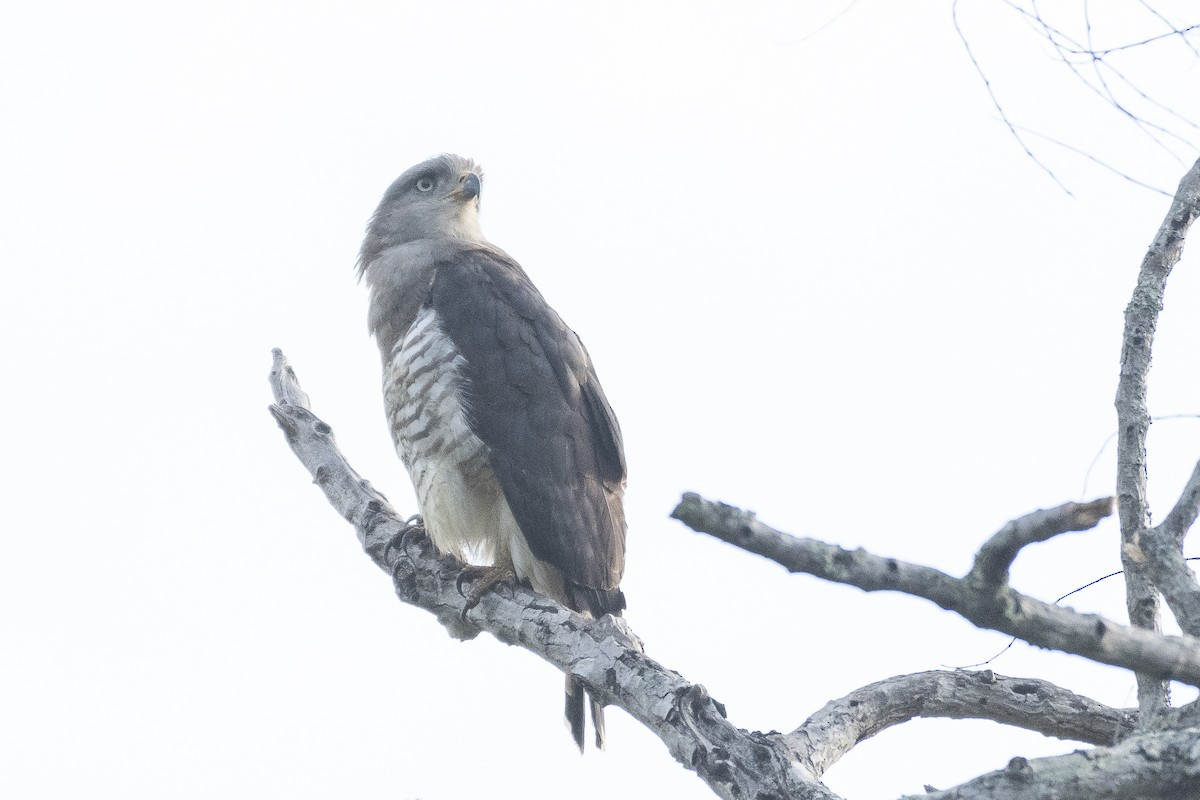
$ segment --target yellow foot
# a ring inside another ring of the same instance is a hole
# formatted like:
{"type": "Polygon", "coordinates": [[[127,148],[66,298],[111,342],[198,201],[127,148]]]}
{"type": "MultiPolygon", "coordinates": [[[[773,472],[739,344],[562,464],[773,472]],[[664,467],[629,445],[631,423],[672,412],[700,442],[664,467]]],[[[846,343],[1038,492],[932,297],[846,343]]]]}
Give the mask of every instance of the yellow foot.
{"type": "Polygon", "coordinates": [[[460,616],[465,622],[468,611],[478,605],[482,597],[490,590],[501,582],[515,582],[515,575],[511,568],[503,566],[485,566],[465,565],[456,579],[456,587],[460,595],[464,596],[466,601],[460,616]],[[463,594],[463,585],[466,581],[479,579],[472,587],[469,594],[463,594]]]}

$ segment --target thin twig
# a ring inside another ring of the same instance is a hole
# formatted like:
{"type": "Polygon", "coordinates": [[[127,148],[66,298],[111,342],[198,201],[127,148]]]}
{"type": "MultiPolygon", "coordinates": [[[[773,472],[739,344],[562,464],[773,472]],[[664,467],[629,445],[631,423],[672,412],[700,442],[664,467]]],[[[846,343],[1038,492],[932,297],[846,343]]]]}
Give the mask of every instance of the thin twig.
{"type": "Polygon", "coordinates": [[[1095,156],[1081,149],[1049,136],[1017,124],[1018,129],[1083,157],[1123,179],[1135,185],[1166,197],[1172,197],[1169,192],[1137,179],[1120,170],[1095,156]]]}
{"type": "Polygon", "coordinates": [[[959,23],[958,16],[958,8],[959,0],[954,0],[951,10],[952,14],[952,22],[974,68],[982,81],[994,107],[1004,123],[1025,154],[1040,168],[1069,196],[1074,197],[1072,193],[1050,168],[1037,158],[1023,140],[1015,125],[1010,120],[1006,112],[996,96],[989,79],[979,63],[968,40],[959,23]]]}

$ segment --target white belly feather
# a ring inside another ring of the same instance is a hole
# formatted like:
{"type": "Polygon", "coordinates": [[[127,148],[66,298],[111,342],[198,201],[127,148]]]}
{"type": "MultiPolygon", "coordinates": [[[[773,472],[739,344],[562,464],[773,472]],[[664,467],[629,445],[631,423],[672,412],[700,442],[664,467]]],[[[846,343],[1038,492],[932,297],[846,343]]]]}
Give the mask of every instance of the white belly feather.
{"type": "Polygon", "coordinates": [[[474,563],[510,566],[519,578],[528,579],[535,590],[566,602],[560,570],[536,558],[530,551],[491,468],[487,445],[472,431],[463,401],[465,359],[439,327],[434,310],[422,308],[407,333],[398,341],[384,369],[384,401],[395,446],[412,479],[427,532],[438,549],[474,563]]]}

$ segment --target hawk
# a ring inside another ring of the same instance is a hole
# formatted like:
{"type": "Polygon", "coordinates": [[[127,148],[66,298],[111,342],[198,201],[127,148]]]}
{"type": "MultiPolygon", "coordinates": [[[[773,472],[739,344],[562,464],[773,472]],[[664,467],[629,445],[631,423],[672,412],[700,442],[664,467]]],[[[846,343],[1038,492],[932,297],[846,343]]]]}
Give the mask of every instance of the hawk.
{"type": "MultiPolygon", "coordinates": [[[[468,600],[477,602],[480,590],[509,575],[585,616],[619,615],[626,605],[619,584],[623,572],[626,528],[622,500],[627,477],[621,431],[583,343],[548,304],[516,260],[486,240],[478,224],[482,171],[472,160],[448,153],[411,167],[390,185],[369,222],[357,265],[370,290],[369,326],[382,355],[385,410],[394,444],[413,482],[426,532],[439,551],[491,566],[468,600]]],[[[566,718],[579,750],[584,748],[585,692],[577,679],[566,677],[566,718]]],[[[603,706],[590,698],[596,745],[604,747],[603,706]]]]}

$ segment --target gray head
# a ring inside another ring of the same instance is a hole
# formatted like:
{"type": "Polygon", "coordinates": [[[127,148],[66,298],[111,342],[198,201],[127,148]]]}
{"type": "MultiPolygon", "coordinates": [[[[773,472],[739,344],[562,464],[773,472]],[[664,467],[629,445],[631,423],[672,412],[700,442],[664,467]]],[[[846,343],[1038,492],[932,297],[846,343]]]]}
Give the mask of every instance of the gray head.
{"type": "Polygon", "coordinates": [[[410,168],[391,184],[368,223],[366,236],[359,254],[358,267],[360,276],[381,252],[391,247],[423,239],[461,239],[484,242],[478,219],[482,171],[471,159],[445,153],[410,168]]]}

